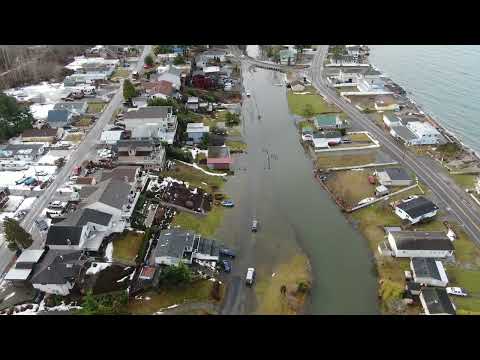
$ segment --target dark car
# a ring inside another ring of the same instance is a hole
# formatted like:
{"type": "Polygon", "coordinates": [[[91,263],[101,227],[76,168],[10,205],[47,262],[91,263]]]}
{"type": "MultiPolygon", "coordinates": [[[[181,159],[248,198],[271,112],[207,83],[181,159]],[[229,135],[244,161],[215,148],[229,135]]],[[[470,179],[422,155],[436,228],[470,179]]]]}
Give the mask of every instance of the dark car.
{"type": "Polygon", "coordinates": [[[40,291],[37,291],[35,294],[35,296],[33,300],[33,303],[38,304],[42,301],[45,295],[46,294],[40,291]]]}
{"type": "Polygon", "coordinates": [[[233,251],[233,250],[226,248],[221,248],[219,251],[220,255],[227,256],[225,257],[235,258],[236,255],[235,254],[233,251]]]}
{"type": "Polygon", "coordinates": [[[46,231],[48,229],[48,225],[45,220],[35,220],[35,224],[36,224],[40,231],[46,231]]]}
{"type": "Polygon", "coordinates": [[[231,266],[231,262],[227,260],[223,260],[222,262],[223,268],[226,273],[230,273],[232,268],[231,266]]]}

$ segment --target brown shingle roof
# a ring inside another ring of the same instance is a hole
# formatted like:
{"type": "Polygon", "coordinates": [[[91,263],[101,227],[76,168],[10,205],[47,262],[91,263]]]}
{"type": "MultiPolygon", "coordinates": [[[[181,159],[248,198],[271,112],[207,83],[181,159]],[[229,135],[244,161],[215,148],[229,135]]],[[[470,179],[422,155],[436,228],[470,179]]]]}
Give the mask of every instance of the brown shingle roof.
{"type": "Polygon", "coordinates": [[[52,137],[57,135],[57,131],[58,129],[47,128],[39,129],[34,128],[30,129],[26,129],[22,134],[22,137],[52,137]]]}

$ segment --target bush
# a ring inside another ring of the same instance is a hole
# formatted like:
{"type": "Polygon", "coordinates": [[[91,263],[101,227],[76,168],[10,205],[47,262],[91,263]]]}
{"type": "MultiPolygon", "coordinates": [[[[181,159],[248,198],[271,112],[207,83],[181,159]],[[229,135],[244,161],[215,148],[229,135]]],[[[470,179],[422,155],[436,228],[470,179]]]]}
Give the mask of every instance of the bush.
{"type": "Polygon", "coordinates": [[[177,54],[177,55],[173,61],[173,64],[176,65],[181,65],[185,64],[185,59],[181,54],[177,54]]]}
{"type": "Polygon", "coordinates": [[[240,118],[239,114],[227,112],[226,116],[225,117],[225,121],[226,125],[230,127],[233,126],[240,124],[240,118]]]}
{"type": "Polygon", "coordinates": [[[181,261],[178,266],[169,266],[163,269],[160,275],[160,284],[168,286],[177,286],[177,285],[190,283],[192,279],[192,274],[190,269],[181,261]]]}
{"type": "Polygon", "coordinates": [[[173,145],[168,145],[166,148],[166,155],[168,159],[175,159],[186,162],[191,163],[193,163],[193,158],[191,153],[183,150],[180,148],[172,146],[173,145]]]}
{"type": "Polygon", "coordinates": [[[309,291],[309,285],[307,283],[303,282],[300,282],[298,283],[297,292],[303,294],[309,291]]]}

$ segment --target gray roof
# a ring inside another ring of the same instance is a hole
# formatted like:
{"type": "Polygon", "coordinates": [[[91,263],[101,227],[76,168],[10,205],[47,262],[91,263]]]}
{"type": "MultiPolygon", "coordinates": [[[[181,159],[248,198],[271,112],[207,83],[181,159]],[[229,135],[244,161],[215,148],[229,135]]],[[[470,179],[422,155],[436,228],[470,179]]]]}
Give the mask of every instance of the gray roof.
{"type": "Polygon", "coordinates": [[[107,213],[92,209],[87,208],[83,208],[74,212],[66,219],[56,224],[69,225],[81,227],[85,225],[89,222],[100,225],[107,226],[112,218],[112,215],[107,213]]]}
{"type": "Polygon", "coordinates": [[[18,258],[16,262],[17,266],[20,263],[37,263],[44,253],[45,251],[44,249],[36,250],[26,249],[28,250],[24,250],[18,258]]]}
{"type": "Polygon", "coordinates": [[[157,244],[154,250],[155,257],[162,257],[166,256],[181,259],[183,256],[184,251],[187,245],[191,245],[193,243],[193,239],[195,235],[193,231],[177,230],[166,230],[159,236],[157,244]]]}
{"type": "Polygon", "coordinates": [[[373,67],[369,67],[367,71],[363,74],[366,75],[381,75],[381,72],[377,70],[376,71],[373,67]]]}
{"type": "Polygon", "coordinates": [[[414,140],[412,139],[417,139],[417,136],[409,129],[406,126],[402,125],[396,125],[398,126],[393,126],[392,129],[397,135],[405,141],[414,140]]]}
{"type": "Polygon", "coordinates": [[[445,289],[428,287],[422,289],[421,294],[423,297],[427,307],[430,314],[448,314],[455,315],[456,313],[455,309],[452,303],[449,298],[447,293],[445,289]]]}
{"type": "Polygon", "coordinates": [[[136,149],[142,151],[153,151],[154,149],[154,143],[151,139],[145,140],[127,139],[129,140],[119,140],[113,148],[117,151],[126,151],[131,148],[136,149]]]}
{"type": "Polygon", "coordinates": [[[440,209],[433,202],[429,200],[422,196],[420,196],[410,200],[406,202],[401,203],[398,205],[396,207],[402,210],[409,215],[413,219],[428,213],[440,209]]]}
{"type": "Polygon", "coordinates": [[[103,171],[101,181],[107,180],[111,178],[116,179],[121,181],[125,181],[125,177],[127,178],[127,182],[131,183],[135,180],[135,176],[137,172],[140,167],[138,166],[118,166],[111,171],[103,171]]]}
{"type": "Polygon", "coordinates": [[[395,241],[397,249],[402,250],[438,250],[451,251],[455,249],[451,241],[444,232],[436,231],[431,232],[415,231],[396,231],[389,233],[395,241]]]}
{"type": "Polygon", "coordinates": [[[432,258],[412,258],[411,263],[412,269],[414,272],[416,277],[426,277],[438,280],[442,280],[437,264],[437,261],[432,258]]]}
{"type": "Polygon", "coordinates": [[[338,131],[318,131],[313,133],[313,137],[317,139],[320,138],[341,138],[342,136],[340,132],[338,131]]]}
{"type": "Polygon", "coordinates": [[[230,156],[229,148],[225,146],[209,146],[208,149],[208,158],[225,158],[230,156]]]}
{"type": "Polygon", "coordinates": [[[126,113],[124,119],[150,118],[166,118],[168,113],[172,112],[172,107],[168,106],[150,106],[141,108],[135,111],[130,111],[126,113]]]}
{"type": "Polygon", "coordinates": [[[123,181],[121,181],[114,179],[108,179],[110,180],[103,181],[98,184],[97,189],[94,193],[89,196],[87,203],[88,206],[96,202],[103,203],[107,205],[121,210],[124,204],[128,203],[128,196],[131,190],[131,186],[123,181]]]}
{"type": "Polygon", "coordinates": [[[68,281],[74,280],[79,274],[83,266],[81,259],[82,253],[81,251],[62,250],[55,250],[49,249],[42,261],[37,266],[30,282],[38,284],[64,284],[68,281]]]}
{"type": "Polygon", "coordinates": [[[50,122],[67,122],[71,116],[71,112],[67,110],[49,110],[48,115],[47,121],[50,122]]]}
{"type": "Polygon", "coordinates": [[[61,222],[51,226],[49,229],[46,240],[46,245],[77,245],[80,243],[80,239],[82,231],[82,227],[75,226],[69,225],[62,225],[61,222]],[[66,241],[70,239],[70,242],[66,241]]]}
{"type": "Polygon", "coordinates": [[[40,149],[45,146],[42,144],[9,144],[2,150],[12,152],[12,155],[14,155],[18,152],[24,150],[32,150],[31,153],[36,154],[38,154],[40,149]]]}
{"type": "Polygon", "coordinates": [[[407,172],[402,168],[387,168],[383,171],[386,172],[391,180],[411,180],[411,178],[407,172]]]}

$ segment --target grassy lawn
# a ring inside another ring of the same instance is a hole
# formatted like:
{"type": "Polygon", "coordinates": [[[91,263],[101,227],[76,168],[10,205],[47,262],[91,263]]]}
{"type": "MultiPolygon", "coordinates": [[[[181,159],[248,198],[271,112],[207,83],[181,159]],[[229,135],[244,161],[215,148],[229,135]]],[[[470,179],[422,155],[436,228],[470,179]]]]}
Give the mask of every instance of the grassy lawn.
{"type": "Polygon", "coordinates": [[[241,131],[240,131],[239,127],[232,127],[234,128],[229,128],[227,132],[228,132],[228,135],[233,136],[241,136],[241,131]]]}
{"type": "Polygon", "coordinates": [[[80,143],[82,140],[84,136],[84,134],[80,133],[75,133],[73,134],[69,134],[63,139],[66,141],[70,141],[76,143],[80,143]]]}
{"type": "Polygon", "coordinates": [[[371,142],[369,136],[363,133],[355,133],[351,134],[346,134],[351,138],[352,142],[371,142]]]}
{"type": "Polygon", "coordinates": [[[451,174],[452,179],[461,187],[465,189],[470,189],[475,187],[476,179],[477,179],[477,175],[471,174],[451,174]]]}
{"type": "Polygon", "coordinates": [[[132,299],[129,301],[128,308],[129,313],[139,315],[149,315],[176,304],[181,304],[187,301],[213,301],[210,297],[210,293],[212,288],[213,282],[206,280],[200,280],[194,282],[194,283],[169,289],[163,289],[158,292],[152,291],[142,294],[142,299],[132,299]],[[146,296],[150,298],[150,300],[145,300],[146,296]]]}
{"type": "Polygon", "coordinates": [[[125,68],[118,67],[112,75],[111,79],[122,78],[128,78],[129,76],[129,70],[128,70],[125,68]]]}
{"type": "Polygon", "coordinates": [[[178,225],[182,228],[192,230],[202,235],[207,237],[212,236],[220,225],[221,225],[225,209],[221,206],[213,205],[212,210],[208,212],[206,216],[201,216],[192,214],[185,212],[180,212],[176,214],[173,220],[172,224],[173,226],[178,225]]]}
{"type": "Polygon", "coordinates": [[[231,152],[242,152],[246,150],[247,148],[247,144],[243,142],[239,141],[226,141],[225,144],[229,147],[231,152]]]}
{"type": "Polygon", "coordinates": [[[341,167],[362,165],[374,163],[377,155],[373,152],[362,154],[341,154],[343,155],[335,154],[326,154],[317,156],[316,164],[318,168],[323,169],[335,167],[341,167]]]}
{"type": "Polygon", "coordinates": [[[189,166],[181,164],[177,162],[174,170],[166,171],[162,171],[161,176],[167,177],[167,176],[181,180],[187,182],[194,187],[199,187],[207,191],[213,191],[215,187],[220,188],[223,186],[224,182],[219,176],[214,176],[208,175],[199,170],[189,166]]]}
{"type": "Polygon", "coordinates": [[[105,102],[89,102],[88,104],[87,113],[91,114],[92,113],[97,113],[102,112],[106,104],[105,102]]]}
{"type": "Polygon", "coordinates": [[[83,117],[82,117],[73,125],[80,127],[86,127],[90,126],[92,122],[90,118],[85,116],[83,117]]]}
{"type": "Polygon", "coordinates": [[[304,115],[304,109],[307,104],[311,105],[313,110],[314,114],[317,114],[329,112],[341,112],[335,105],[329,105],[321,96],[316,94],[312,88],[306,88],[304,92],[314,92],[311,94],[303,94],[305,95],[295,94],[289,90],[287,97],[290,110],[293,114],[304,115]]]}
{"type": "Polygon", "coordinates": [[[139,233],[131,231],[124,234],[118,238],[113,241],[113,258],[117,260],[122,261],[129,263],[133,263],[143,243],[144,239],[144,233],[139,233]]]}
{"type": "Polygon", "coordinates": [[[274,277],[267,276],[259,281],[255,286],[255,290],[257,297],[258,304],[257,313],[269,315],[278,314],[294,315],[303,304],[306,296],[295,293],[300,282],[310,284],[311,279],[309,262],[307,257],[303,255],[297,254],[287,263],[281,264],[276,268],[274,277]],[[282,285],[287,286],[287,295],[282,295],[280,291],[282,285]]]}
{"type": "Polygon", "coordinates": [[[329,176],[326,184],[329,189],[335,196],[343,199],[348,207],[351,207],[357,204],[360,200],[374,196],[375,189],[375,185],[370,184],[367,177],[373,172],[367,169],[362,171],[338,171],[329,176]]]}

